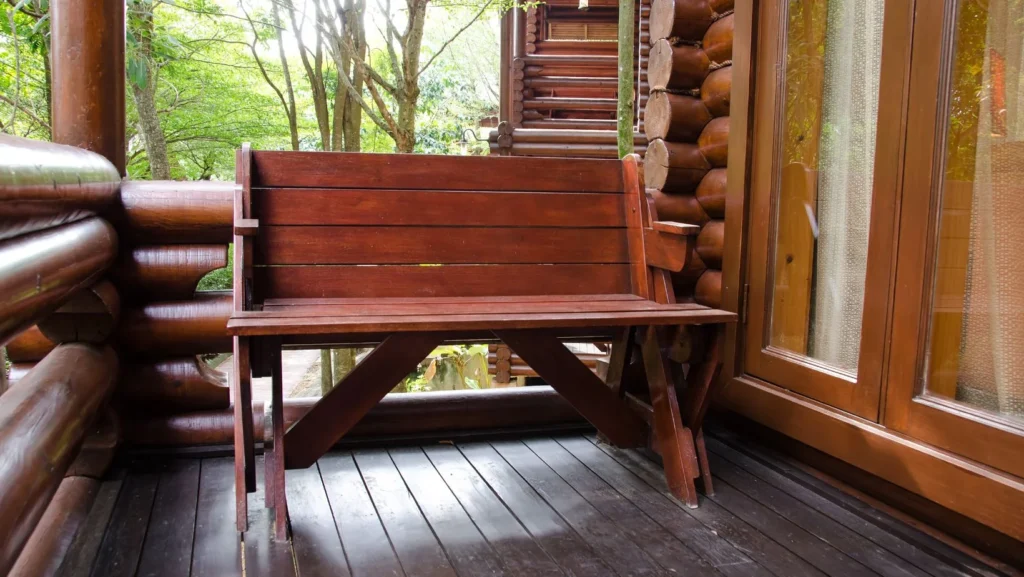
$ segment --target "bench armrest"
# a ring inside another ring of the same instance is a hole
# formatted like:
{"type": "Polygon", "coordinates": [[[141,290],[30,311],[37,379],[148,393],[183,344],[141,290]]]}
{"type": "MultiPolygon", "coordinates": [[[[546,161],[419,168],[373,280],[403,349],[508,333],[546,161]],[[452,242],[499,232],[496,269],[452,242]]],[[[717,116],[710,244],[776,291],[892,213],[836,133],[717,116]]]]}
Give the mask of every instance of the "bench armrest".
{"type": "Polygon", "coordinates": [[[687,224],[671,221],[655,221],[651,224],[654,230],[663,233],[678,235],[695,235],[699,234],[701,227],[697,225],[687,224]]]}
{"type": "Polygon", "coordinates": [[[674,272],[679,272],[687,266],[696,243],[696,234],[701,230],[698,226],[675,223],[668,223],[654,222],[654,228],[644,230],[644,247],[648,266],[655,267],[674,272]],[[658,228],[659,224],[675,225],[668,231],[658,228]]]}
{"type": "Polygon", "coordinates": [[[258,233],[259,223],[258,219],[244,218],[237,218],[236,216],[233,227],[233,234],[240,236],[254,236],[258,233]]]}

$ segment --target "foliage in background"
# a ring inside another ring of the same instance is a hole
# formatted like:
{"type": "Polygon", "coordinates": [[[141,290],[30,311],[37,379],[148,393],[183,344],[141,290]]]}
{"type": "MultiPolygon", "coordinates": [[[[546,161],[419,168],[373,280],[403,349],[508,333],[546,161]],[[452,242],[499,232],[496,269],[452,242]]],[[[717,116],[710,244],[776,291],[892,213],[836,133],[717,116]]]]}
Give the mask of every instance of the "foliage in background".
{"type": "MultiPolygon", "coordinates": [[[[126,108],[129,176],[134,179],[152,178],[233,180],[235,148],[248,141],[257,149],[292,149],[293,142],[287,101],[294,100],[296,145],[303,150],[324,150],[311,84],[301,58],[288,9],[293,6],[304,20],[302,38],[312,43],[312,5],[346,6],[345,0],[128,0],[126,108]],[[291,97],[285,90],[285,71],[290,71],[291,97]],[[274,23],[274,8],[279,12],[279,26],[274,23]]],[[[496,115],[498,98],[498,17],[507,2],[482,0],[445,4],[432,0],[427,4],[415,109],[415,152],[458,154],[486,154],[487,150],[467,129],[484,138],[478,127],[480,119],[496,115]]],[[[49,0],[0,0],[0,131],[42,140],[50,139],[49,0]]],[[[386,38],[385,0],[366,6],[367,64],[384,78],[395,78],[386,38]]],[[[360,150],[371,152],[398,151],[391,130],[362,114],[359,129],[360,150]]],[[[336,93],[340,79],[327,47],[323,45],[321,73],[324,90],[336,93]]],[[[400,0],[390,10],[392,23],[402,28],[408,3],[400,0]]],[[[386,109],[398,103],[387,91],[377,91],[386,109]]],[[[309,55],[315,56],[315,44],[308,45],[309,55]]],[[[369,91],[363,91],[368,103],[374,100],[369,91]]]]}
{"type": "Polygon", "coordinates": [[[408,376],[392,392],[416,392],[450,390],[481,389],[490,388],[487,358],[487,345],[461,345],[441,346],[434,350],[416,370],[408,376]]]}

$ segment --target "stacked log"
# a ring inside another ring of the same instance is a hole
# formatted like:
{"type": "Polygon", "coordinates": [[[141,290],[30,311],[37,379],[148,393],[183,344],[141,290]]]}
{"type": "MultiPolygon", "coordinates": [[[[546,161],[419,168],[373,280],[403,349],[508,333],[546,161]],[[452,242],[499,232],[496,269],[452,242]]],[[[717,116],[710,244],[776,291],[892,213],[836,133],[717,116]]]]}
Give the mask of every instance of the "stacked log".
{"type": "MultiPolygon", "coordinates": [[[[111,216],[121,235],[120,257],[114,262],[111,276],[121,295],[121,320],[112,337],[124,357],[123,368],[115,393],[118,400],[130,409],[133,426],[124,428],[129,445],[140,441],[131,436],[139,420],[157,422],[152,428],[183,441],[167,423],[194,412],[223,411],[230,407],[229,389],[223,375],[208,368],[199,355],[231,352],[231,341],[225,327],[232,308],[231,291],[196,293],[196,285],[206,273],[227,266],[227,244],[231,238],[233,183],[192,182],[125,182],[120,189],[120,204],[111,216]]],[[[51,320],[23,332],[8,345],[13,380],[20,380],[22,372],[47,355],[56,345],[51,320]]]]}
{"type": "Polygon", "coordinates": [[[227,409],[230,405],[229,390],[222,374],[208,368],[198,356],[231,352],[231,340],[226,331],[227,320],[232,310],[231,291],[195,292],[200,279],[208,273],[227,265],[227,246],[232,237],[232,210],[234,183],[216,182],[130,182],[124,182],[121,193],[121,210],[116,221],[125,240],[121,257],[112,274],[125,295],[126,304],[116,340],[128,359],[116,393],[122,401],[133,406],[134,421],[142,415],[162,422],[169,417],[194,411],[215,411],[227,409]]]}
{"type": "Polygon", "coordinates": [[[645,181],[660,218],[702,226],[687,269],[672,275],[677,298],[713,307],[721,306],[726,173],[729,132],[729,114],[733,28],[733,0],[653,0],[650,22],[650,53],[646,73],[652,91],[644,111],[644,131],[649,141],[644,160],[645,181]]]}
{"type": "MultiPolygon", "coordinates": [[[[551,156],[585,158],[614,158],[618,157],[617,144],[617,133],[613,130],[577,130],[569,128],[552,129],[540,128],[513,128],[504,123],[489,134],[489,143],[492,154],[524,156],[551,156]]],[[[643,154],[647,143],[646,136],[636,133],[634,137],[634,149],[637,154],[643,154]]]]}
{"type": "MultiPolygon", "coordinates": [[[[32,551],[35,559],[47,558],[57,542],[53,524],[89,506],[91,492],[78,490],[106,471],[117,443],[117,426],[108,418],[96,418],[115,384],[119,359],[111,348],[101,345],[112,336],[120,311],[120,298],[112,283],[101,278],[116,259],[119,237],[101,214],[116,201],[120,177],[114,165],[100,155],[76,148],[0,135],[0,345],[9,344],[13,365],[11,378],[0,391],[0,487],[0,573],[8,574],[32,535],[40,535],[32,551]],[[18,362],[18,348],[32,352],[32,363],[18,362]],[[17,338],[31,326],[25,347],[14,346],[17,338]],[[62,495],[58,507],[47,507],[57,491],[62,495]],[[48,521],[37,527],[45,512],[48,521]]],[[[21,574],[40,574],[34,568],[21,574]]]]}

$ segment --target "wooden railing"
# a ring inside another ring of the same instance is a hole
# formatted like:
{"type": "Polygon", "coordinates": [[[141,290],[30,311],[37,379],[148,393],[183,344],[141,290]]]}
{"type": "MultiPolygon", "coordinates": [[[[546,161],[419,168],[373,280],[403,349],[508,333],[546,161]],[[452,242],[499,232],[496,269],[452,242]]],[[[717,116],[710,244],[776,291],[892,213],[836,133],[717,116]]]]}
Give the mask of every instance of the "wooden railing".
{"type": "Polygon", "coordinates": [[[55,493],[67,483],[66,472],[86,469],[89,462],[72,465],[116,381],[119,358],[106,344],[119,312],[117,291],[107,281],[98,282],[116,259],[118,240],[113,227],[99,215],[115,203],[120,180],[117,170],[103,156],[70,147],[0,135],[0,346],[35,324],[30,340],[47,342],[34,367],[19,367],[17,378],[0,397],[0,549],[0,573],[5,574],[12,567],[55,493]]]}

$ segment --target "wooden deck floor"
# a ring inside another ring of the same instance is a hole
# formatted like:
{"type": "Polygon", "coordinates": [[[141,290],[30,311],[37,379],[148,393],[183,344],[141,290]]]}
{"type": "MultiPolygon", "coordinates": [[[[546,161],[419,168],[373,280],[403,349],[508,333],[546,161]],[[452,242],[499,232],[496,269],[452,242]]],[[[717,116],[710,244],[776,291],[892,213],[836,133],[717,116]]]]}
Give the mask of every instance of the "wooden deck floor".
{"type": "Polygon", "coordinates": [[[575,575],[584,577],[642,575],[741,576],[908,576],[1002,575],[998,571],[798,469],[786,459],[724,431],[713,432],[708,440],[717,492],[692,511],[668,497],[659,467],[640,453],[609,448],[584,435],[484,443],[421,446],[331,453],[310,469],[287,472],[293,542],[273,542],[271,520],[262,506],[262,492],[250,497],[251,529],[241,541],[234,530],[232,464],[229,458],[178,460],[157,466],[137,461],[118,479],[107,481],[63,568],[64,575],[125,576],[308,576],[327,575],[380,576],[575,575]]]}

